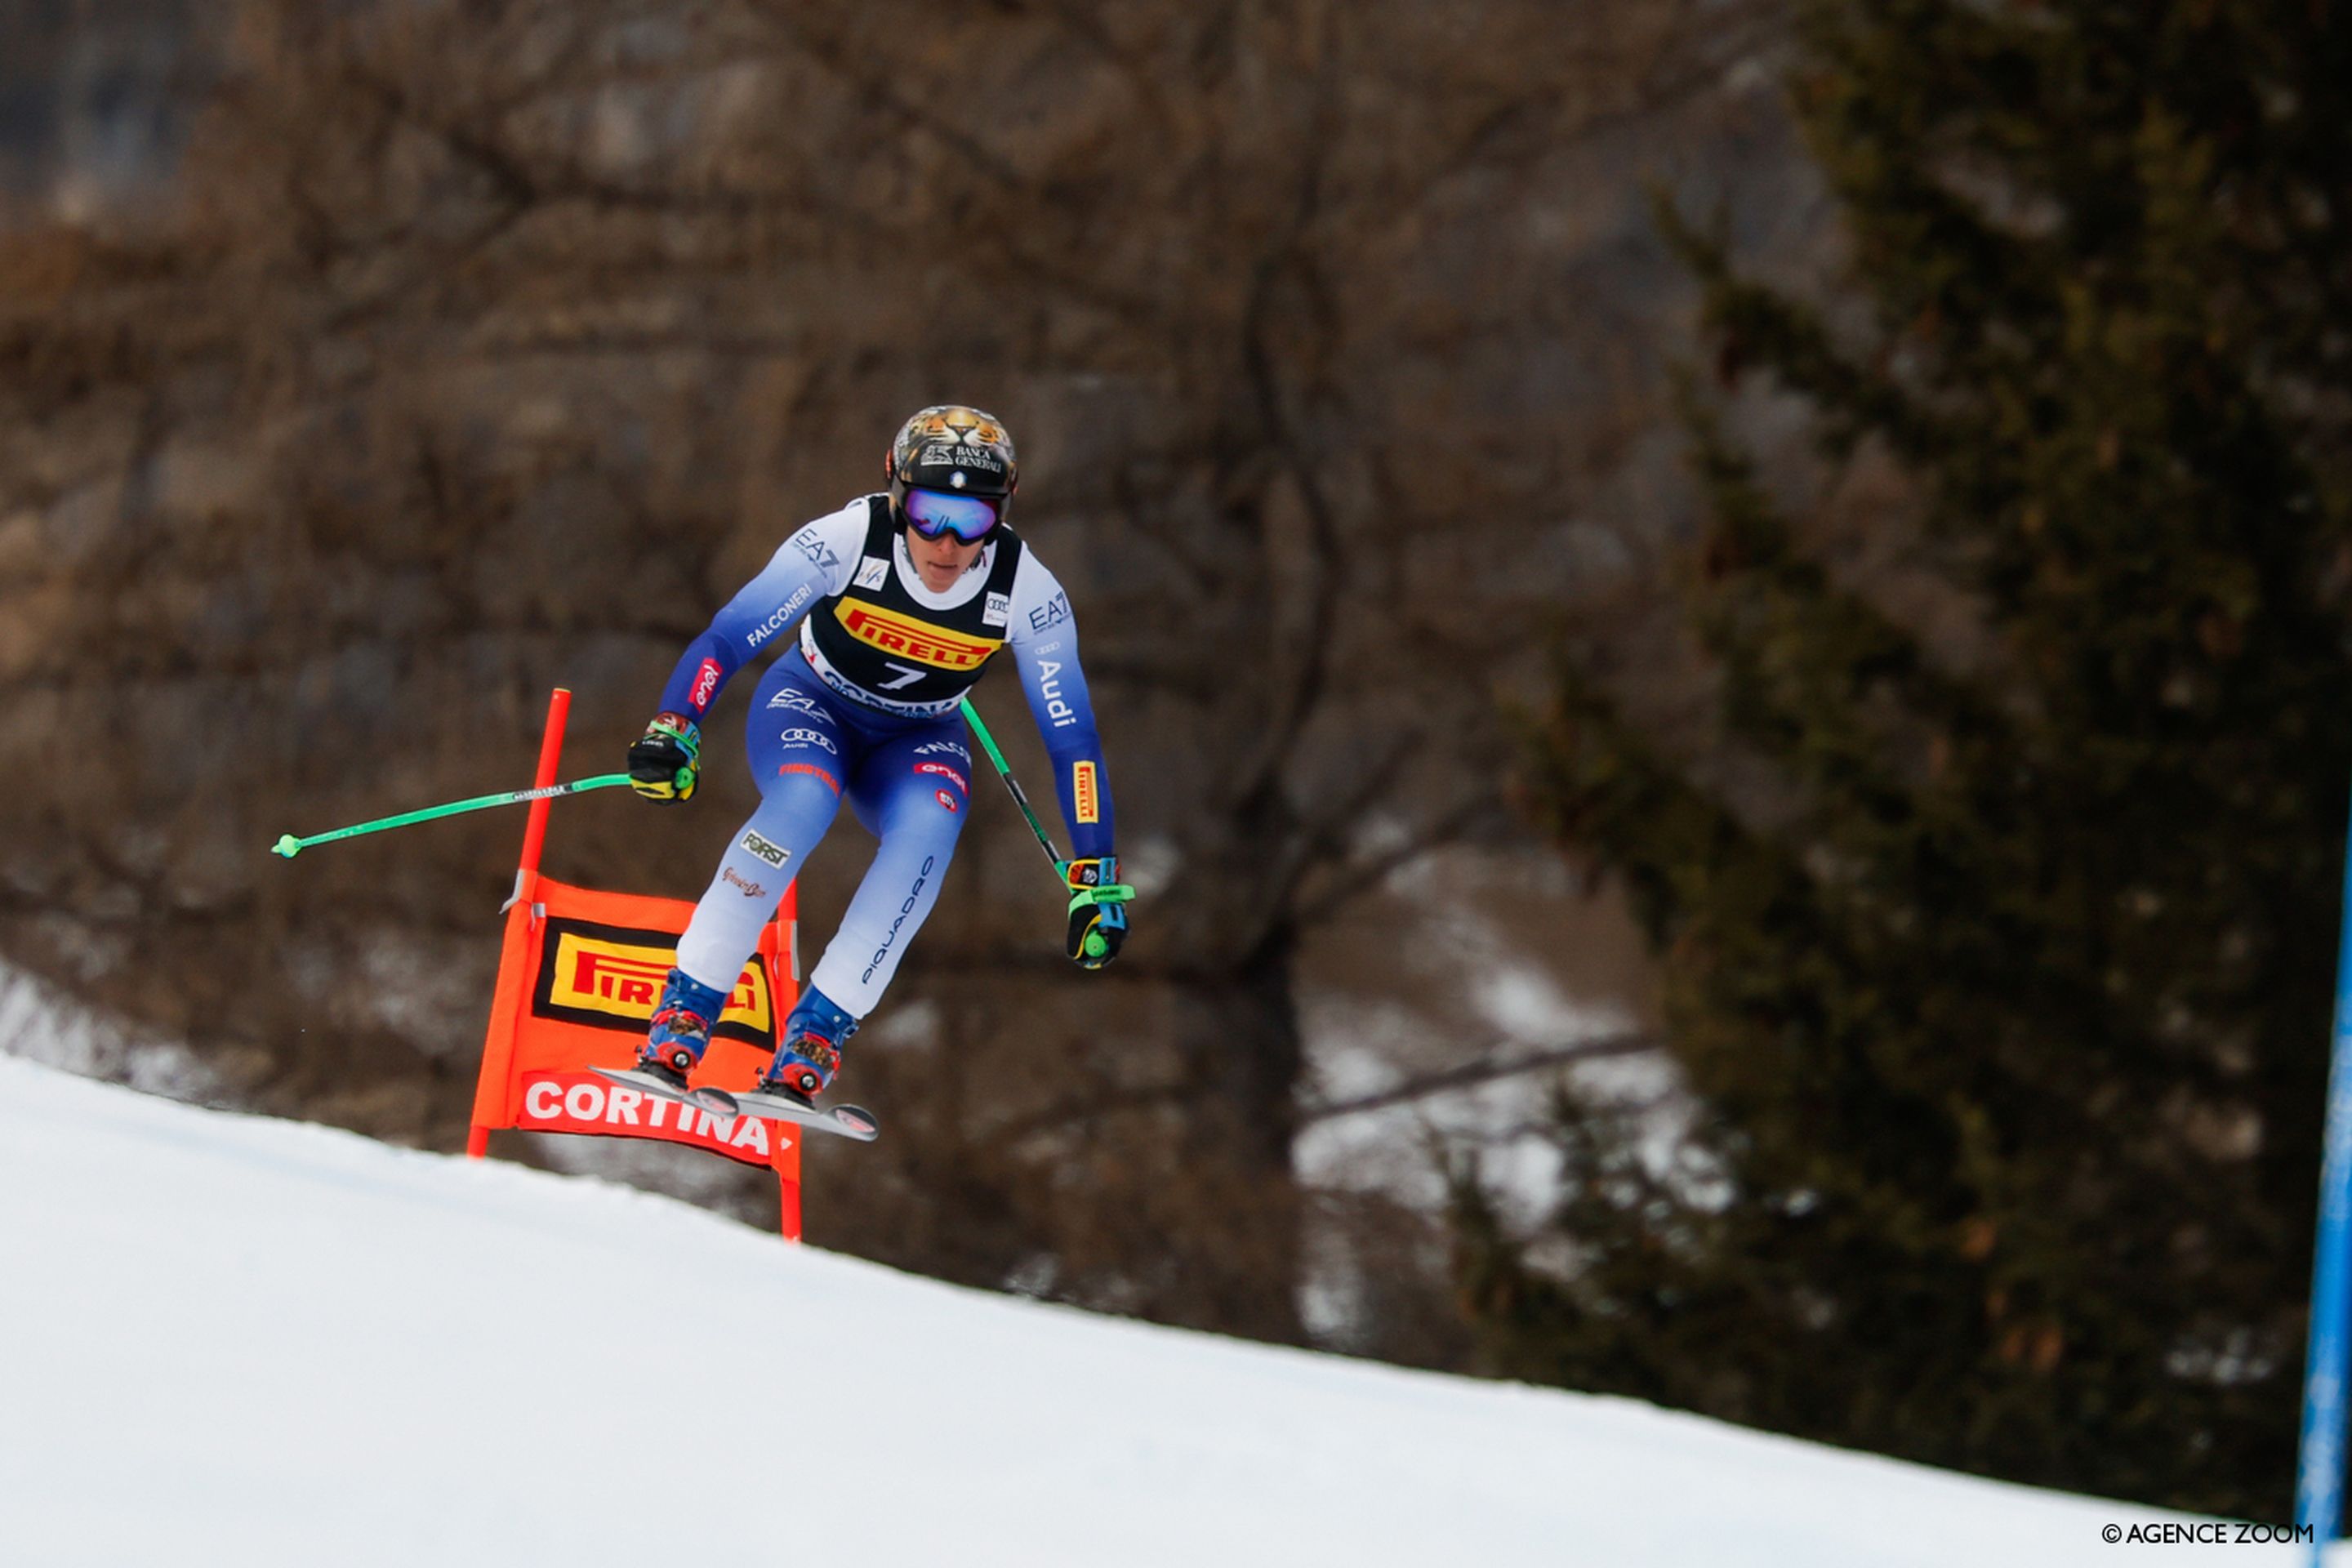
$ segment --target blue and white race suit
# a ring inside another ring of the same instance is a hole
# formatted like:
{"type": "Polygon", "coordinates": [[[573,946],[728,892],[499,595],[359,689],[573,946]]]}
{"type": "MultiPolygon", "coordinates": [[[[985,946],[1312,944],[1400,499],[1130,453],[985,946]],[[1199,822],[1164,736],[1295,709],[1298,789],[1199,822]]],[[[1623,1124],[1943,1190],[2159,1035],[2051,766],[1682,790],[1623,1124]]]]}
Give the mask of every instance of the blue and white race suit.
{"type": "Polygon", "coordinates": [[[995,530],[969,571],[943,594],[924,587],[899,531],[889,527],[887,498],[864,497],[798,531],[686,649],[665,691],[661,710],[702,721],[732,675],[760,652],[787,647],[758,682],[748,728],[748,756],[762,803],[734,837],[677,949],[678,966],[698,983],[729,992],[785,889],[832,823],[844,797],[881,847],[809,982],[852,1016],[863,1017],[876,1005],[936,900],[969,808],[973,763],[957,699],[999,647],[1010,649],[1053,765],[1063,815],[1078,858],[1112,854],[1113,809],[1067,595],[1054,576],[1005,525],[995,530]]]}

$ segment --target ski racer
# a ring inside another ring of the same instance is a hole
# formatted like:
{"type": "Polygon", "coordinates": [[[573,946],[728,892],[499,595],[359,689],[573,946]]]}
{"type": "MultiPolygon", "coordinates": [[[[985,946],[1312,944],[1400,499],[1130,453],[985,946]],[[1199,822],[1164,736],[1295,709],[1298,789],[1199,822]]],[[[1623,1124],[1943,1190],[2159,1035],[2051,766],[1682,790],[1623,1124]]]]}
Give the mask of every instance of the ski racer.
{"type": "Polygon", "coordinates": [[[1066,593],[1005,521],[1019,478],[1014,446],[1000,421],[971,406],[925,408],[904,424],[887,453],[887,491],[865,496],[797,531],[682,654],[647,730],[627,751],[632,788],[653,801],[691,799],[701,763],[700,724],[731,676],[762,652],[786,647],[756,686],[746,739],[761,803],[731,840],[683,937],[636,1065],[682,1089],[784,889],[829,827],[843,800],[880,842],[874,860],[785,1025],[758,1089],[807,1104],[835,1078],[845,1043],[878,1002],[935,901],[969,810],[972,763],[958,704],[993,656],[1009,647],[1050,758],[1074,848],[1063,873],[1073,896],[1066,951],[1087,970],[1116,957],[1128,931],[1125,906],[1076,897],[1118,882],[1112,803],[1066,593]]]}

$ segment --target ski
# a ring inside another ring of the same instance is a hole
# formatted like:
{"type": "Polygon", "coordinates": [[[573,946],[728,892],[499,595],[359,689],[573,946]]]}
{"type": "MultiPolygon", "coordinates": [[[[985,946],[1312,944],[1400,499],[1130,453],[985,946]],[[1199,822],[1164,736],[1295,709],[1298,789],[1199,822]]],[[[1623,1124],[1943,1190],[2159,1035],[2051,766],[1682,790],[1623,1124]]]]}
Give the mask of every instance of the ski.
{"type": "Polygon", "coordinates": [[[879,1126],[872,1113],[857,1106],[845,1104],[818,1109],[787,1098],[752,1091],[728,1096],[740,1114],[786,1121],[865,1143],[873,1142],[878,1137],[879,1126]]]}
{"type": "Polygon", "coordinates": [[[740,1114],[783,1121],[866,1143],[878,1138],[878,1123],[871,1113],[851,1104],[818,1109],[788,1099],[749,1091],[739,1095],[713,1087],[700,1086],[683,1090],[652,1074],[632,1070],[598,1068],[592,1069],[609,1081],[730,1119],[740,1114]]]}
{"type": "Polygon", "coordinates": [[[609,1081],[730,1120],[738,1113],[735,1099],[725,1091],[707,1087],[696,1087],[682,1090],[668,1081],[654,1074],[633,1070],[597,1068],[591,1069],[609,1081]]]}

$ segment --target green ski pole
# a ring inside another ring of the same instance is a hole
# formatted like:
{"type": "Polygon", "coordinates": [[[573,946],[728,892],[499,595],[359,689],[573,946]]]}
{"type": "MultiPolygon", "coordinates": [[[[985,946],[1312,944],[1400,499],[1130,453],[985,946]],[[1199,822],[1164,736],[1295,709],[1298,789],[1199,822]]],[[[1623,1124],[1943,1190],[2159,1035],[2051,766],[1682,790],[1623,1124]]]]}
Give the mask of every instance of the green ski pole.
{"type": "Polygon", "coordinates": [[[1044,829],[1024,794],[1009,771],[1009,767],[987,728],[967,697],[960,702],[962,715],[989,756],[1059,877],[1063,874],[1066,864],[1044,829]]]}
{"type": "MultiPolygon", "coordinates": [[[[961,701],[961,714],[986,752],[1056,872],[1057,879],[1066,879],[1067,865],[1050,839],[988,730],[967,697],[961,701]]],[[[1130,885],[1121,883],[1093,889],[1073,890],[1069,908],[1072,911],[1094,903],[1123,903],[1133,899],[1136,889],[1130,885]]],[[[1089,935],[1088,943],[1100,945],[1102,938],[1089,935]]]]}
{"type": "Polygon", "coordinates": [[[300,838],[289,834],[281,836],[271,851],[290,860],[304,847],[481,809],[627,784],[631,782],[629,773],[620,773],[585,778],[572,783],[487,795],[406,813],[300,838]]]}

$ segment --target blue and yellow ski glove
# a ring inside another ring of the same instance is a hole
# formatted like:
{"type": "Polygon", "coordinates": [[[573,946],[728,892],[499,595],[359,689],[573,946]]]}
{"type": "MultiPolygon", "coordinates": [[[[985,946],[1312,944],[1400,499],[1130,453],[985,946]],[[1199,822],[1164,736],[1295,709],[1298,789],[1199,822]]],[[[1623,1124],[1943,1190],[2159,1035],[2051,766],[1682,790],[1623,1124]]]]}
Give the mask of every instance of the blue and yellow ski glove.
{"type": "Polygon", "coordinates": [[[690,799],[697,786],[698,768],[698,727],[694,721],[665,711],[652,721],[643,736],[629,747],[627,758],[631,786],[640,796],[671,804],[690,799]]]}
{"type": "Polygon", "coordinates": [[[1083,969],[1098,970],[1118,955],[1128,932],[1127,903],[1135,896],[1133,887],[1118,883],[1117,856],[1062,862],[1061,868],[1070,895],[1066,951],[1083,969]]]}

